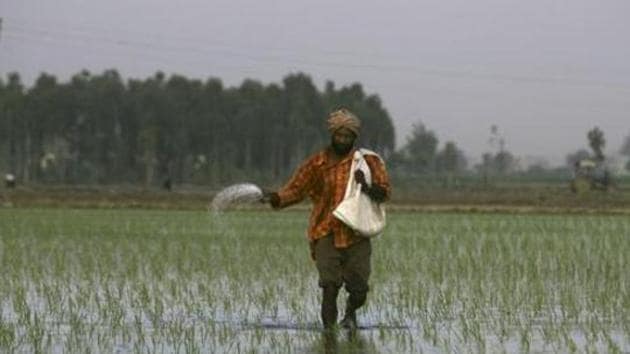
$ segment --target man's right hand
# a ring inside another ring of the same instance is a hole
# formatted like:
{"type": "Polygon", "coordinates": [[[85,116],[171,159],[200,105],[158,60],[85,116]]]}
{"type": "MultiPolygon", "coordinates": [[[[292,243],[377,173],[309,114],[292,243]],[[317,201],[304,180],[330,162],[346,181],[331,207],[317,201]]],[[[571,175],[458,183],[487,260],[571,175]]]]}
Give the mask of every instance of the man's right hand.
{"type": "Polygon", "coordinates": [[[261,203],[268,203],[274,208],[278,206],[280,202],[280,200],[279,196],[277,192],[263,190],[263,195],[260,200],[261,203]]]}

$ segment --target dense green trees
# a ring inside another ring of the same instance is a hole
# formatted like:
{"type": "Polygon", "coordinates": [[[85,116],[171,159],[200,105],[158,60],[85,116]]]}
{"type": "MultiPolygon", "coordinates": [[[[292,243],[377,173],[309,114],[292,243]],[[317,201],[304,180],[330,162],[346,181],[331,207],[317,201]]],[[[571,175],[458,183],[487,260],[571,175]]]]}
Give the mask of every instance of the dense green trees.
{"type": "Polygon", "coordinates": [[[589,142],[589,145],[593,151],[595,159],[602,161],[606,158],[603,153],[603,149],[606,143],[603,131],[596,126],[587,133],[587,137],[589,142]]]}
{"type": "MultiPolygon", "coordinates": [[[[343,106],[355,112],[361,119],[363,127],[359,145],[375,150],[386,159],[392,177],[414,183],[432,181],[448,186],[458,186],[463,177],[481,178],[484,185],[489,185],[493,179],[518,173],[518,160],[506,148],[506,143],[497,126],[492,126],[488,142],[490,150],[470,170],[464,152],[452,141],[440,142],[436,133],[418,121],[406,135],[406,141],[395,151],[395,133],[392,120],[378,96],[365,94],[360,83],[338,88],[331,82],[326,82],[323,90],[319,91],[309,76],[299,73],[288,75],[280,83],[264,84],[254,80],[245,80],[237,87],[225,87],[219,79],[196,80],[178,75],[167,76],[159,72],[148,78],[124,80],[114,69],[96,75],[85,71],[77,73],[66,82],[59,82],[53,75],[41,74],[31,87],[26,88],[16,73],[0,79],[0,172],[14,174],[20,183],[107,184],[139,184],[156,187],[168,179],[176,184],[186,183],[220,185],[242,181],[252,181],[267,185],[278,183],[288,176],[302,159],[328,143],[330,139],[325,122],[328,112],[343,106]]],[[[605,142],[602,130],[595,128],[587,134],[594,155],[603,159],[605,142]]],[[[591,154],[582,151],[568,157],[569,170],[577,159],[591,154]]],[[[630,157],[630,139],[626,139],[621,153],[630,157]]]]}
{"type": "Polygon", "coordinates": [[[630,172],[630,134],[625,137],[624,141],[620,150],[620,153],[627,158],[628,158],[625,165],[625,169],[630,172]]]}
{"type": "Polygon", "coordinates": [[[254,80],[245,80],[239,87],[225,88],[219,79],[210,79],[204,82],[176,75],[168,77],[159,72],[147,79],[124,81],[116,71],[109,70],[97,75],[84,71],[74,75],[67,83],[60,83],[52,76],[43,73],[30,89],[25,89],[16,73],[0,81],[0,171],[11,172],[24,182],[85,183],[142,183],[150,186],[171,178],[176,183],[199,183],[218,184],[245,179],[267,181],[286,176],[306,156],[328,142],[325,121],[328,112],[341,106],[347,107],[361,117],[364,128],[360,144],[375,150],[387,157],[393,153],[395,144],[393,123],[377,96],[366,95],[359,83],[336,90],[332,82],[327,83],[324,92],[320,92],[308,76],[300,73],[286,76],[281,84],[264,85],[254,80]]]}
{"type": "Polygon", "coordinates": [[[408,169],[415,173],[425,173],[434,170],[435,157],[437,150],[438,140],[434,132],[427,129],[421,122],[413,125],[412,131],[407,139],[407,143],[402,152],[404,158],[407,162],[408,169]]]}

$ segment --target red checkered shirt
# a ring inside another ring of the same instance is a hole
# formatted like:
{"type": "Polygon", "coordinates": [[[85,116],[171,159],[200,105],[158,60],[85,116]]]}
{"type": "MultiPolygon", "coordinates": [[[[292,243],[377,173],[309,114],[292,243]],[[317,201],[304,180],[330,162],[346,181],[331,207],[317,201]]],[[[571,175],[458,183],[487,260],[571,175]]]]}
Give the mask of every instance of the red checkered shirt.
{"type": "MultiPolygon", "coordinates": [[[[300,166],[285,186],[278,191],[279,201],[278,208],[283,208],[299,202],[308,197],[312,200],[313,206],[309,220],[308,239],[312,242],[333,232],[335,248],[346,248],[356,241],[360,236],[356,235],[354,231],[333,216],[332,212],[343,199],[348,181],[354,150],[344,158],[338,161],[333,160],[334,151],[329,147],[311,156],[300,166]]],[[[371,155],[364,155],[370,169],[373,184],[377,184],[386,191],[386,199],[390,198],[391,188],[385,166],[377,156],[371,155]]]]}

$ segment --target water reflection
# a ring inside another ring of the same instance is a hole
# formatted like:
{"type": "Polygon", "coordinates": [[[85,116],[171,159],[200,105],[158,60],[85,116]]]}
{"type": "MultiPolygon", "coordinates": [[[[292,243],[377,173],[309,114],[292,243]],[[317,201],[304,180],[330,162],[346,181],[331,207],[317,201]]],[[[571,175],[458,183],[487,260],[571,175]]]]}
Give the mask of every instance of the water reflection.
{"type": "Polygon", "coordinates": [[[377,353],[379,352],[374,344],[366,339],[359,331],[354,331],[340,330],[338,331],[322,331],[320,335],[309,350],[306,351],[309,353],[323,353],[327,354],[348,353],[377,353]]]}

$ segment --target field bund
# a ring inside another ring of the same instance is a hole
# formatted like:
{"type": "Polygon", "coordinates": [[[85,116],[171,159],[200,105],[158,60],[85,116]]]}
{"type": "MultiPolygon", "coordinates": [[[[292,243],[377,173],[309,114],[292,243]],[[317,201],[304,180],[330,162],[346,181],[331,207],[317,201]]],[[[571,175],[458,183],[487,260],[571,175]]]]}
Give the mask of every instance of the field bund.
{"type": "MultiPolygon", "coordinates": [[[[549,214],[578,214],[623,215],[630,216],[630,185],[623,185],[609,192],[596,191],[580,194],[573,193],[563,184],[510,184],[491,187],[433,188],[425,186],[421,188],[394,188],[392,199],[388,204],[388,211],[438,212],[549,214]]],[[[180,186],[172,191],[140,188],[136,186],[21,186],[14,190],[0,189],[0,208],[54,208],[145,209],[180,210],[202,211],[207,209],[218,191],[201,186],[180,186]]],[[[252,204],[238,205],[239,209],[260,210],[269,210],[268,206],[252,204]]],[[[304,211],[309,209],[310,205],[306,202],[291,208],[304,211]]]]}
{"type": "Polygon", "coordinates": [[[0,350],[25,352],[130,351],[153,352],[327,352],[464,352],[539,351],[622,352],[630,350],[630,217],[605,215],[548,215],[391,212],[386,234],[374,242],[373,274],[367,306],[359,313],[360,330],[352,337],[343,332],[332,337],[321,334],[319,318],[319,290],[304,234],[307,212],[233,211],[217,215],[199,211],[0,208],[0,350]]]}

